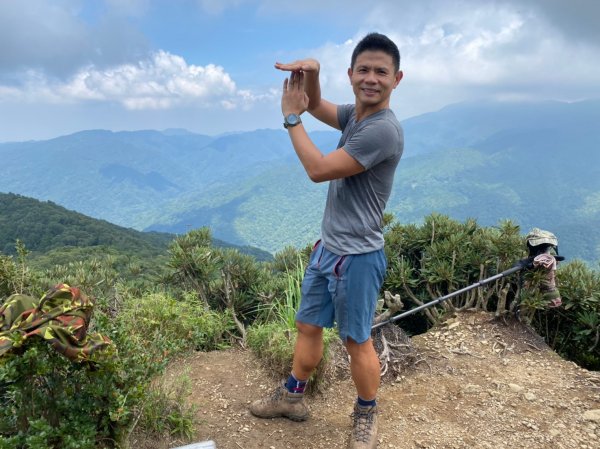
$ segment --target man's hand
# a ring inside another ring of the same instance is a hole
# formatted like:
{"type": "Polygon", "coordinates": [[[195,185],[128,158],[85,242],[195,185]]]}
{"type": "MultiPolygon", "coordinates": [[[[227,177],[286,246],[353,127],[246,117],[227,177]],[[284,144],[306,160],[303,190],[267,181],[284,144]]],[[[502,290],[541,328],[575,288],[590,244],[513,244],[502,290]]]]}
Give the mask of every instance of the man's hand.
{"type": "Polygon", "coordinates": [[[298,72],[300,71],[310,73],[308,72],[312,72],[318,74],[320,69],[320,65],[318,61],[314,59],[305,59],[301,60],[298,60],[291,63],[285,63],[275,62],[275,68],[284,71],[298,72]]]}
{"type": "MultiPolygon", "coordinates": [[[[292,74],[296,73],[302,76],[304,90],[309,100],[307,105],[302,111],[307,110],[316,118],[322,122],[336,129],[340,129],[337,117],[337,106],[323,99],[322,100],[319,80],[320,64],[317,60],[308,58],[288,63],[275,62],[275,68],[279,70],[292,72],[292,74]]],[[[298,113],[298,111],[283,109],[284,114],[292,112],[298,113]]],[[[284,84],[284,96],[287,85],[284,84]]],[[[283,103],[282,99],[282,108],[284,108],[283,103]]]]}
{"type": "Polygon", "coordinates": [[[291,113],[294,113],[300,115],[308,109],[309,102],[309,98],[304,89],[304,74],[300,71],[293,71],[288,79],[284,79],[282,99],[281,103],[283,115],[286,116],[291,113]]]}

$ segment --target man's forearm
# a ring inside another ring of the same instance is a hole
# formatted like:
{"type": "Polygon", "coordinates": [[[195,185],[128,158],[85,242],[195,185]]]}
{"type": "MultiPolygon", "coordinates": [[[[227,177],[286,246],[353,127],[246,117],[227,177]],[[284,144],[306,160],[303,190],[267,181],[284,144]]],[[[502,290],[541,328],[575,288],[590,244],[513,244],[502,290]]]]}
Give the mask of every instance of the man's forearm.
{"type": "Polygon", "coordinates": [[[321,152],[314,144],[308,135],[303,125],[299,125],[288,129],[290,138],[295,151],[305,170],[310,179],[315,182],[320,182],[324,180],[320,178],[318,169],[323,158],[323,154],[321,152]]]}
{"type": "Polygon", "coordinates": [[[319,77],[319,71],[313,72],[305,72],[304,83],[304,89],[309,99],[308,111],[310,112],[319,106],[321,99],[321,93],[319,77]]]}

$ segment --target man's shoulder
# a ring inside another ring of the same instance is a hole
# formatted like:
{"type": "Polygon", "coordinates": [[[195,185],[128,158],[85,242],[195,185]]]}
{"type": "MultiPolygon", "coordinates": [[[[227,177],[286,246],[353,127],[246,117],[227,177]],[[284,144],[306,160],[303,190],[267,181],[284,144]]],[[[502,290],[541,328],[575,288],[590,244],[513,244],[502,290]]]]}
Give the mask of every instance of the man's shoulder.
{"type": "Polygon", "coordinates": [[[400,123],[397,119],[394,113],[391,109],[385,109],[380,112],[374,119],[371,123],[372,126],[377,128],[377,132],[387,134],[389,138],[399,137],[401,140],[403,137],[403,129],[400,123]]]}
{"type": "Polygon", "coordinates": [[[402,129],[401,123],[400,123],[392,109],[385,109],[382,117],[385,122],[391,125],[397,129],[402,129]]]}
{"type": "Polygon", "coordinates": [[[337,106],[337,109],[338,117],[343,118],[347,118],[345,119],[349,120],[351,116],[355,114],[355,105],[351,104],[342,104],[337,106]]]}

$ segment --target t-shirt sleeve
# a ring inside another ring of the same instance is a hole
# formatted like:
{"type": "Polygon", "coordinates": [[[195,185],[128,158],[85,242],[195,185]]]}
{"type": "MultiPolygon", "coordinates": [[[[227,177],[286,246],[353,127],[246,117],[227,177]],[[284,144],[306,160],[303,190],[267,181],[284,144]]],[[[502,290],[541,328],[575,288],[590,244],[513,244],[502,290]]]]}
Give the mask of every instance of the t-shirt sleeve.
{"type": "Polygon", "coordinates": [[[337,117],[339,125],[342,130],[345,128],[351,117],[352,112],[353,108],[353,105],[347,104],[345,105],[338,105],[337,110],[337,117]]]}
{"type": "Polygon", "coordinates": [[[376,121],[367,125],[359,131],[354,134],[343,146],[344,150],[361,164],[365,169],[369,169],[374,166],[385,160],[395,156],[402,152],[403,146],[403,138],[401,130],[389,121],[376,121]]]}

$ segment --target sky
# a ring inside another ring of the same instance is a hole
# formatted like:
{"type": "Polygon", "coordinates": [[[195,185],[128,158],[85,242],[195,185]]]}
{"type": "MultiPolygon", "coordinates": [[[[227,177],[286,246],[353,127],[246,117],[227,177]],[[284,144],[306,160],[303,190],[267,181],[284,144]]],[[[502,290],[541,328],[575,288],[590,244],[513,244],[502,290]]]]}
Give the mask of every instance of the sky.
{"type": "MultiPolygon", "coordinates": [[[[0,142],[47,139],[87,129],[131,130],[181,128],[208,135],[267,128],[276,129],[281,126],[280,96],[285,73],[275,70],[273,64],[309,57],[320,60],[322,96],[335,103],[352,103],[354,99],[347,75],[352,49],[365,34],[375,31],[388,35],[399,46],[404,77],[392,96],[391,108],[401,120],[464,101],[524,101],[547,100],[574,101],[600,98],[600,1],[594,0],[331,0],[303,0],[294,2],[277,0],[0,0],[0,142]]],[[[327,129],[309,117],[304,121],[309,130],[327,129]]]]}

